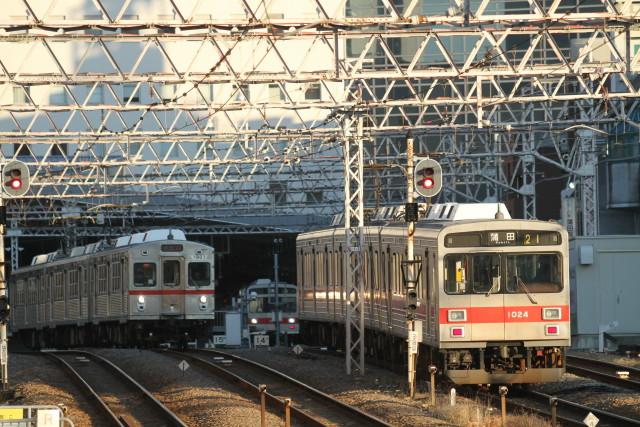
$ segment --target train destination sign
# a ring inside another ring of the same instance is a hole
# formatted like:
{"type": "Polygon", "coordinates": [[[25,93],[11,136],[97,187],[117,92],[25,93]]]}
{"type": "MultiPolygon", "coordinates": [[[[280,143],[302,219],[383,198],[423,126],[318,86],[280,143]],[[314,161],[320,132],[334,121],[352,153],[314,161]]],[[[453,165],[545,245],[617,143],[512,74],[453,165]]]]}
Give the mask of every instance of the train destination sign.
{"type": "Polygon", "coordinates": [[[561,244],[561,237],[559,232],[551,231],[525,230],[488,230],[490,231],[463,233],[454,233],[450,234],[445,237],[445,247],[476,247],[509,246],[534,246],[557,245],[561,244]]]}
{"type": "Polygon", "coordinates": [[[183,245],[181,244],[162,244],[161,247],[161,251],[164,252],[179,252],[183,251],[183,245]]]}

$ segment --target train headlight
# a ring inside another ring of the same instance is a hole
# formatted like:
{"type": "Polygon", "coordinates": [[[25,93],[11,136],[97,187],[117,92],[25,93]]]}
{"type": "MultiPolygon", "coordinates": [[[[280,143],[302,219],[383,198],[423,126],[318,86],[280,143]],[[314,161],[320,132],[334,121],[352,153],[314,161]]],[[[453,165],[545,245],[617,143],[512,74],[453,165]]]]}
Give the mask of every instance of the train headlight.
{"type": "Polygon", "coordinates": [[[144,296],[140,295],[137,300],[139,304],[143,304],[145,303],[145,299],[144,296]]]}
{"type": "Polygon", "coordinates": [[[561,318],[561,309],[557,307],[553,308],[543,308],[542,311],[542,316],[543,320],[560,320],[561,318]]]}
{"type": "Polygon", "coordinates": [[[200,303],[205,304],[207,303],[207,297],[203,295],[204,296],[200,296],[200,303]]]}
{"type": "Polygon", "coordinates": [[[462,309],[464,310],[448,310],[448,321],[453,322],[466,321],[467,319],[467,314],[466,310],[462,309]]]}
{"type": "Polygon", "coordinates": [[[295,323],[295,318],[288,318],[288,323],[292,324],[295,323]]]}
{"type": "Polygon", "coordinates": [[[255,318],[253,318],[250,320],[251,324],[257,324],[258,322],[259,321],[255,318]]]}

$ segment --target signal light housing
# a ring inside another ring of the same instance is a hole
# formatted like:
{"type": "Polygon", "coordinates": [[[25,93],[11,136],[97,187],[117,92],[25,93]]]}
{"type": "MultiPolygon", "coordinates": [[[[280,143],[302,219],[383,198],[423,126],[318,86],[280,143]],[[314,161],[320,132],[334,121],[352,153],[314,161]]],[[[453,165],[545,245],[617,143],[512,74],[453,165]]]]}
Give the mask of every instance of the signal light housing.
{"type": "Polygon", "coordinates": [[[10,198],[22,197],[30,190],[30,172],[28,167],[22,161],[14,160],[6,163],[6,164],[3,168],[3,191],[6,196],[10,198]]]}
{"type": "Polygon", "coordinates": [[[414,190],[421,196],[428,197],[432,197],[438,194],[442,188],[442,169],[440,165],[436,160],[430,158],[426,158],[417,162],[417,163],[414,169],[414,190]]]}
{"type": "Polygon", "coordinates": [[[414,288],[408,288],[406,297],[407,301],[407,309],[412,312],[416,310],[417,308],[417,290],[414,288]]]}

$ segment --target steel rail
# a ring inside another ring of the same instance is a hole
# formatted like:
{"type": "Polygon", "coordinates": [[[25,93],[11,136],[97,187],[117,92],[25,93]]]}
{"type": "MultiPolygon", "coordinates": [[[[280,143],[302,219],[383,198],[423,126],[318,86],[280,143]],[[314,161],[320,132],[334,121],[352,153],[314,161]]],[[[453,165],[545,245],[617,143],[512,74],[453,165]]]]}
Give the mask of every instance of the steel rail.
{"type": "MultiPolygon", "coordinates": [[[[507,406],[509,412],[520,411],[528,413],[533,413],[548,419],[551,419],[550,399],[554,398],[558,404],[556,419],[565,425],[578,426],[584,426],[583,420],[590,411],[600,419],[600,426],[640,426],[640,420],[636,420],[607,411],[581,404],[540,392],[529,390],[519,390],[507,397],[507,406]],[[522,403],[512,398],[527,398],[527,403],[522,403]]],[[[493,405],[500,406],[500,396],[489,393],[479,393],[475,394],[465,392],[463,388],[459,393],[471,399],[480,396],[490,401],[493,405]]],[[[334,356],[343,356],[331,351],[322,351],[311,348],[304,351],[316,354],[324,354],[334,356]]],[[[640,370],[636,370],[632,368],[630,369],[640,374],[640,370]]]]}
{"type": "Polygon", "coordinates": [[[599,426],[610,426],[614,427],[633,426],[640,426],[640,420],[636,419],[632,419],[609,411],[581,404],[540,392],[531,390],[523,391],[527,398],[529,403],[534,400],[547,409],[540,412],[550,414],[550,402],[553,397],[557,403],[557,408],[558,420],[560,420],[577,425],[584,425],[583,419],[591,412],[600,419],[599,426]]]}
{"type": "Polygon", "coordinates": [[[640,369],[593,359],[575,356],[566,356],[567,366],[567,371],[576,375],[589,378],[627,389],[640,390],[640,369]],[[620,371],[625,371],[629,373],[628,378],[622,378],[616,373],[620,371]]]}
{"type": "Polygon", "coordinates": [[[117,426],[126,427],[129,425],[123,417],[115,414],[99,395],[94,388],[87,383],[80,373],[61,357],[63,355],[79,355],[98,362],[125,382],[128,386],[141,394],[151,405],[157,409],[157,415],[165,421],[167,426],[186,427],[188,426],[162,403],[158,400],[144,387],[112,362],[105,358],[94,353],[85,351],[69,350],[54,350],[41,353],[59,362],[72,376],[79,385],[89,391],[91,397],[99,402],[104,413],[108,415],[113,425],[117,426]]]}
{"type": "Polygon", "coordinates": [[[108,424],[119,427],[127,427],[115,413],[110,408],[100,396],[69,363],[57,355],[49,352],[43,353],[37,353],[25,353],[23,354],[37,355],[39,354],[44,355],[60,365],[77,385],[85,391],[87,396],[92,400],[95,405],[103,414],[108,421],[108,424]]]}
{"type": "MultiPolygon", "coordinates": [[[[381,426],[390,427],[388,423],[374,416],[347,404],[323,392],[262,364],[225,352],[210,350],[196,350],[184,353],[174,352],[168,353],[176,357],[186,357],[204,368],[214,370],[226,378],[238,383],[251,390],[258,391],[258,385],[210,361],[203,359],[197,355],[205,355],[209,357],[222,356],[249,367],[260,371],[282,384],[292,387],[323,402],[337,409],[343,416],[347,416],[362,425],[373,426],[381,426]]],[[[326,421],[320,419],[315,415],[303,410],[294,400],[291,407],[292,416],[305,423],[320,426],[326,426],[326,421]]],[[[266,393],[271,404],[283,407],[284,403],[279,397],[266,393]]]]}
{"type": "MultiPolygon", "coordinates": [[[[551,412],[552,398],[556,404],[556,421],[565,426],[584,426],[583,419],[591,412],[600,419],[599,426],[621,427],[626,426],[640,426],[640,421],[607,411],[589,406],[581,404],[541,392],[530,390],[513,390],[507,397],[506,406],[510,413],[516,412],[531,413],[542,417],[546,419],[551,419],[551,412]]],[[[497,393],[483,392],[477,393],[477,396],[462,392],[463,394],[472,399],[479,396],[490,401],[492,405],[500,407],[501,398],[497,393]]]]}

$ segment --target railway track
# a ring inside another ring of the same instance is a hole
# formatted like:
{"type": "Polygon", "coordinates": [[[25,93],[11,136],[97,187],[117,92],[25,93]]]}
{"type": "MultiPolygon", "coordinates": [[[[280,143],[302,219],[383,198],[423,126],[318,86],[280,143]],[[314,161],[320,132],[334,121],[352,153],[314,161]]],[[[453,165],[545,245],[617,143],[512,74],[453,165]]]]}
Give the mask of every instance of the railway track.
{"type": "Polygon", "coordinates": [[[619,365],[597,360],[574,356],[566,356],[567,364],[567,371],[576,375],[589,378],[627,389],[640,390],[640,369],[619,365]],[[622,378],[616,373],[623,371],[629,372],[628,378],[622,378]]]}
{"type": "MultiPolygon", "coordinates": [[[[550,399],[555,397],[556,407],[556,418],[563,425],[584,426],[584,419],[590,411],[600,419],[598,427],[609,426],[613,427],[622,426],[640,426],[640,421],[607,411],[573,402],[563,398],[559,398],[540,392],[529,390],[513,389],[507,397],[507,407],[510,412],[520,412],[533,413],[544,418],[551,419],[551,413],[550,399]]],[[[611,382],[622,387],[636,387],[637,380],[640,376],[640,370],[601,362],[602,370],[607,369],[612,372],[615,378],[611,378],[611,382]],[[618,378],[615,372],[621,370],[629,371],[631,380],[623,380],[618,378]],[[626,383],[619,382],[626,381],[626,383]]],[[[461,390],[462,393],[473,399],[479,396],[489,401],[496,407],[500,407],[500,396],[488,393],[480,393],[476,396],[472,393],[466,393],[461,390]]],[[[343,356],[330,351],[320,351],[316,349],[308,349],[309,353],[337,356],[343,356]]],[[[605,381],[598,378],[593,378],[601,381],[605,381]]],[[[572,372],[568,366],[567,371],[572,372]]],[[[568,360],[570,363],[571,356],[568,360]]]]}
{"type": "MultiPolygon", "coordinates": [[[[557,398],[548,394],[531,390],[514,390],[510,391],[507,397],[507,407],[510,412],[518,412],[533,413],[544,418],[551,419],[551,398],[555,399],[556,405],[556,418],[559,423],[564,426],[585,426],[583,421],[590,412],[596,416],[600,420],[597,427],[609,427],[640,426],[640,420],[634,419],[596,408],[584,405],[562,398],[557,398]]],[[[482,393],[481,396],[490,400],[494,406],[500,407],[500,397],[496,394],[482,393]]]]}
{"type": "Polygon", "coordinates": [[[205,350],[196,350],[185,352],[179,352],[167,351],[166,353],[174,357],[184,359],[231,381],[257,394],[259,384],[267,385],[266,399],[272,407],[283,408],[285,398],[292,398],[291,414],[293,418],[306,425],[323,426],[329,425],[352,426],[390,426],[389,424],[367,413],[346,404],[320,391],[264,365],[224,352],[205,350]]]}
{"type": "Polygon", "coordinates": [[[61,365],[78,385],[86,391],[88,396],[97,403],[98,407],[111,425],[122,427],[150,426],[167,427],[173,426],[187,427],[180,419],[141,385],[115,365],[103,357],[89,352],[79,351],[49,351],[42,353],[61,365]]]}

